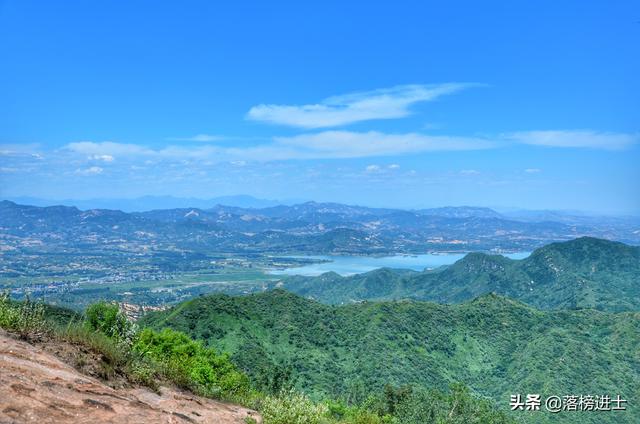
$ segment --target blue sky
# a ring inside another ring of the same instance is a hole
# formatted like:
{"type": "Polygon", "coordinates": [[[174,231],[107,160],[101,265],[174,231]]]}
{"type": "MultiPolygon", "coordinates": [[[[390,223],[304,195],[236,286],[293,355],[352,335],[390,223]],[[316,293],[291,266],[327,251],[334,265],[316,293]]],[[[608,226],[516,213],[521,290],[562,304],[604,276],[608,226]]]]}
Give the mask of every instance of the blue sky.
{"type": "Polygon", "coordinates": [[[0,1],[0,197],[32,196],[56,199],[161,195],[204,198],[241,193],[266,198],[298,198],[382,206],[411,207],[466,205],[544,209],[578,209],[607,213],[640,213],[640,5],[633,1],[441,2],[172,2],[0,1]]]}

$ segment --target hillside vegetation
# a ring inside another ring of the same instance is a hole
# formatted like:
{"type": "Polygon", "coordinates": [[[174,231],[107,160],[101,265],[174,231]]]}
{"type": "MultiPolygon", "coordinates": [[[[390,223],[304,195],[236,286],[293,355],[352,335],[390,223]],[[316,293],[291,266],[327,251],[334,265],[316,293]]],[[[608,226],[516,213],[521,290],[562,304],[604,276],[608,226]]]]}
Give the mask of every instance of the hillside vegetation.
{"type": "Polygon", "coordinates": [[[345,278],[331,272],[317,277],[294,277],[284,280],[282,287],[303,296],[312,298],[324,303],[341,304],[364,300],[387,300],[407,298],[448,303],[462,302],[492,292],[512,298],[542,309],[568,309],[591,308],[608,311],[627,311],[640,310],[640,247],[588,237],[584,237],[571,241],[551,244],[535,250],[529,257],[521,260],[514,260],[498,255],[471,253],[451,266],[432,271],[412,272],[381,269],[345,278]]]}
{"type": "Polygon", "coordinates": [[[457,384],[444,391],[386,385],[383,391],[373,393],[359,403],[343,399],[315,401],[292,387],[279,368],[252,373],[253,380],[234,365],[226,354],[192,339],[184,333],[166,328],[160,331],[140,328],[128,321],[117,305],[101,302],[90,306],[83,316],[39,303],[10,301],[4,294],[0,299],[0,380],[12,391],[0,401],[0,420],[10,422],[34,421],[47,422],[112,422],[117,415],[117,422],[192,422],[288,424],[372,424],[483,423],[510,424],[513,420],[493,406],[491,402],[474,396],[464,385],[457,384]],[[184,394],[180,390],[187,390],[197,395],[239,403],[259,410],[261,415],[256,415],[254,411],[184,394]],[[103,383],[78,378],[68,365],[87,375],[100,379],[103,383]],[[11,339],[2,330],[38,346],[33,346],[11,339]],[[145,385],[158,393],[154,395],[135,388],[145,385]]]}
{"type": "MultiPolygon", "coordinates": [[[[232,354],[232,361],[266,387],[275,379],[283,378],[316,399],[342,398],[358,402],[386,385],[445,388],[452,382],[462,381],[478,394],[492,398],[502,409],[508,409],[509,395],[517,393],[539,393],[544,396],[557,395],[604,393],[619,394],[629,400],[630,410],[625,414],[585,414],[579,418],[584,422],[630,422],[638,413],[640,378],[640,313],[606,313],[593,310],[559,311],[541,311],[497,295],[486,295],[467,303],[452,305],[441,305],[416,301],[365,303],[342,306],[329,306],[305,299],[282,290],[276,290],[261,294],[238,297],[219,295],[198,298],[181,304],[169,310],[148,315],[142,322],[156,329],[167,327],[184,332],[232,354]]],[[[553,422],[575,422],[576,414],[553,415],[553,422]]],[[[544,422],[541,413],[531,418],[535,422],[544,422]]]]}

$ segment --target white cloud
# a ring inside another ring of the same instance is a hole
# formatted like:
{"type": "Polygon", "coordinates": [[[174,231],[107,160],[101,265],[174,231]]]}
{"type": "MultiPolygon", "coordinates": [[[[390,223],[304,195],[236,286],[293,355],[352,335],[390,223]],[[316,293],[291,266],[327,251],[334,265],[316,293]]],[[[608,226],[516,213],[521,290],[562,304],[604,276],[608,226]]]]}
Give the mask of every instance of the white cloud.
{"type": "Polygon", "coordinates": [[[388,168],[392,170],[395,170],[400,168],[400,165],[398,164],[392,164],[388,165],[388,168]]]}
{"type": "MultiPolygon", "coordinates": [[[[325,131],[288,136],[274,137],[268,142],[235,147],[216,145],[171,145],[155,148],[140,145],[109,142],[93,142],[87,141],[68,144],[61,150],[104,162],[112,162],[115,157],[142,160],[147,164],[176,163],[183,160],[214,163],[227,162],[240,166],[252,161],[261,162],[291,160],[390,157],[441,151],[460,151],[498,148],[515,143],[535,145],[566,147],[584,147],[608,149],[620,149],[631,146],[639,137],[629,134],[599,133],[591,131],[542,131],[514,133],[493,138],[481,137],[434,136],[420,133],[386,133],[375,131],[361,132],[338,130],[325,131]]],[[[461,170],[460,175],[476,175],[478,171],[471,169],[461,170]]],[[[384,167],[389,170],[396,169],[397,163],[384,167]]],[[[534,173],[537,168],[530,168],[526,173],[534,173]]]]}
{"type": "Polygon", "coordinates": [[[367,166],[366,165],[365,172],[370,173],[377,173],[381,171],[381,167],[378,165],[372,164],[367,166]]]}
{"type": "Polygon", "coordinates": [[[523,171],[526,173],[532,174],[535,173],[540,173],[542,170],[538,168],[528,168],[523,171]]]}
{"type": "Polygon", "coordinates": [[[0,144],[0,156],[19,157],[26,157],[39,160],[44,158],[41,154],[37,152],[38,148],[41,147],[37,144],[0,144]]]}
{"type": "MultiPolygon", "coordinates": [[[[171,145],[155,149],[132,144],[123,144],[111,142],[93,142],[85,141],[66,145],[63,150],[84,155],[92,159],[112,157],[143,158],[149,163],[161,161],[174,161],[190,159],[222,162],[227,161],[239,166],[249,161],[257,161],[262,162],[280,160],[349,158],[387,156],[399,156],[407,154],[434,151],[473,150],[495,147],[495,143],[483,138],[466,137],[432,136],[417,133],[391,134],[376,132],[325,131],[323,132],[286,137],[274,137],[270,143],[239,147],[205,146],[181,146],[171,145]]],[[[398,165],[394,164],[388,169],[397,169],[398,165]]]]}
{"type": "Polygon", "coordinates": [[[474,85],[473,84],[450,83],[433,85],[408,85],[331,97],[324,100],[318,104],[298,105],[285,105],[263,104],[251,108],[246,117],[251,120],[309,129],[340,126],[362,121],[382,119],[394,119],[408,116],[412,105],[419,102],[432,101],[443,95],[451,94],[474,85]]]}
{"type": "Polygon", "coordinates": [[[75,172],[76,174],[84,176],[89,176],[101,174],[103,172],[103,168],[97,166],[93,166],[85,169],[77,169],[75,172]]]}
{"type": "Polygon", "coordinates": [[[168,140],[179,141],[183,141],[204,142],[212,142],[219,141],[225,139],[225,137],[216,135],[202,134],[198,134],[196,135],[191,137],[175,138],[168,138],[168,140]]]}
{"type": "Polygon", "coordinates": [[[108,142],[101,142],[81,141],[67,144],[63,149],[73,152],[91,156],[125,156],[154,155],[155,151],[146,147],[134,144],[126,144],[107,141],[108,142]]]}
{"type": "Polygon", "coordinates": [[[479,175],[480,173],[480,172],[474,169],[467,169],[459,171],[461,172],[459,173],[463,175],[469,175],[467,176],[474,175],[479,175]]]}
{"type": "Polygon", "coordinates": [[[276,143],[283,147],[288,146],[296,149],[301,155],[313,158],[344,158],[382,156],[395,156],[413,153],[436,151],[474,150],[491,148],[495,145],[488,139],[468,137],[432,136],[415,133],[397,134],[390,134],[373,131],[365,132],[335,131],[327,131],[313,134],[305,134],[289,137],[279,137],[275,138],[276,143]]]}
{"type": "Polygon", "coordinates": [[[586,148],[612,150],[621,150],[632,146],[640,141],[640,134],[631,134],[604,132],[600,132],[588,130],[556,130],[554,131],[538,131],[516,132],[507,134],[502,137],[506,140],[532,145],[553,147],[576,148],[586,148]]]}
{"type": "Polygon", "coordinates": [[[112,155],[104,154],[100,155],[96,154],[97,155],[92,155],[88,157],[88,159],[93,160],[101,161],[106,162],[112,162],[114,161],[114,157],[112,155]]]}

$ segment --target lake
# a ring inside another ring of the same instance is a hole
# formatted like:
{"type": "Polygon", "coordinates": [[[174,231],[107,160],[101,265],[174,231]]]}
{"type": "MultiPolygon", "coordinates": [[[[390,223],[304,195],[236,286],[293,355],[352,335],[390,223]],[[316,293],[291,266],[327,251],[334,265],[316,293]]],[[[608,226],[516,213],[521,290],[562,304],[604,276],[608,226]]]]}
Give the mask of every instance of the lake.
{"type": "MultiPolygon", "coordinates": [[[[293,268],[269,270],[269,274],[282,275],[292,275],[315,276],[332,271],[344,276],[371,271],[383,267],[406,269],[411,269],[417,271],[422,271],[426,268],[434,269],[440,266],[452,264],[466,255],[462,253],[454,254],[436,253],[416,255],[401,255],[381,257],[355,256],[296,256],[294,257],[328,262],[315,263],[293,268]]],[[[514,259],[523,259],[530,255],[529,251],[502,255],[514,259]]]]}

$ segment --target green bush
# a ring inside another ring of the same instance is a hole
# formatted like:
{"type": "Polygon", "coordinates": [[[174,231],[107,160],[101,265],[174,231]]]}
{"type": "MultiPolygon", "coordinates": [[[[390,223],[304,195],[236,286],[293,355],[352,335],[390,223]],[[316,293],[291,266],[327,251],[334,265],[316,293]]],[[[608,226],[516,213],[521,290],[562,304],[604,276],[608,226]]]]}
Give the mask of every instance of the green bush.
{"type": "Polygon", "coordinates": [[[72,322],[63,327],[57,327],[54,333],[54,337],[61,341],[84,346],[93,352],[101,354],[105,361],[113,367],[121,367],[126,365],[130,360],[130,354],[129,350],[126,346],[102,332],[96,331],[85,324],[72,322]]]}
{"type": "Polygon", "coordinates": [[[156,391],[159,389],[158,381],[162,378],[162,367],[159,366],[157,362],[152,359],[139,354],[133,353],[131,361],[126,365],[126,372],[128,380],[135,384],[146,386],[156,391]]]}
{"type": "Polygon", "coordinates": [[[42,336],[50,330],[45,318],[45,306],[40,302],[33,302],[28,298],[22,302],[15,302],[10,299],[8,293],[4,293],[0,295],[0,327],[18,334],[22,339],[29,339],[38,338],[42,336]]]}
{"type": "Polygon", "coordinates": [[[315,403],[303,394],[290,390],[282,393],[276,396],[267,396],[262,400],[259,408],[265,424],[319,424],[328,422],[328,418],[329,408],[324,404],[315,403]]]}
{"type": "Polygon", "coordinates": [[[247,393],[250,389],[248,377],[234,366],[227,355],[219,355],[213,349],[204,347],[201,342],[196,342],[183,333],[167,329],[159,333],[149,329],[144,329],[139,334],[133,346],[134,351],[163,365],[167,377],[179,385],[205,396],[214,397],[228,397],[241,396],[247,393]]]}
{"type": "Polygon", "coordinates": [[[397,405],[396,418],[401,424],[422,424],[426,423],[443,424],[509,424],[515,421],[501,411],[496,410],[489,401],[473,396],[467,387],[459,383],[451,385],[450,390],[447,394],[437,390],[422,390],[412,393],[397,405]]]}
{"type": "Polygon", "coordinates": [[[120,309],[117,304],[102,301],[97,303],[90,305],[85,312],[85,324],[90,330],[102,332],[109,337],[128,344],[132,343],[135,333],[135,327],[132,322],[128,320],[126,316],[120,309]]]}
{"type": "Polygon", "coordinates": [[[342,401],[329,400],[324,403],[327,405],[330,417],[338,422],[342,424],[389,424],[394,423],[392,416],[387,414],[381,415],[374,411],[362,406],[349,406],[342,401]]]}
{"type": "Polygon", "coordinates": [[[362,409],[355,409],[347,414],[344,418],[340,423],[347,424],[400,424],[394,418],[388,415],[383,416],[379,416],[378,414],[362,409]]]}

